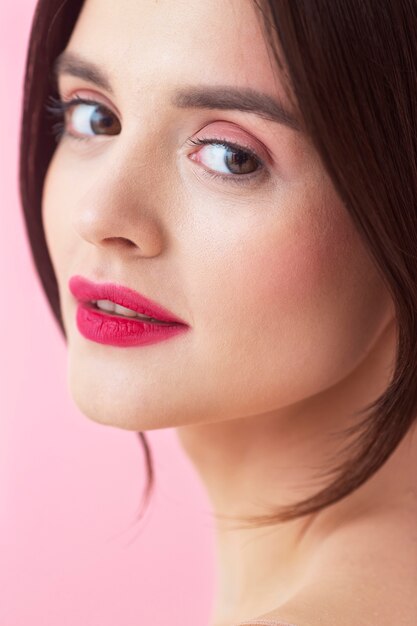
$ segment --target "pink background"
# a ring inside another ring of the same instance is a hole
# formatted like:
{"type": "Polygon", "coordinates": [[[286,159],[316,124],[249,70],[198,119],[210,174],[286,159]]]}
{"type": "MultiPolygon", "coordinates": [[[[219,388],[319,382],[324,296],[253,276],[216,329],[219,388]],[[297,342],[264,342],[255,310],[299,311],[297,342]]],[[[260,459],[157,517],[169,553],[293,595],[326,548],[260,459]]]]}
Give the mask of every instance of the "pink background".
{"type": "Polygon", "coordinates": [[[133,524],[143,490],[145,470],[143,453],[135,433],[97,424],[82,415],[73,403],[66,386],[66,346],[49,309],[31,259],[18,195],[17,178],[18,139],[24,66],[29,30],[35,4],[34,0],[0,1],[0,114],[1,126],[0,181],[1,186],[0,277],[3,290],[0,318],[1,371],[0,380],[0,626],[205,626],[209,620],[215,583],[214,534],[210,503],[193,467],[178,444],[174,429],[150,431],[147,435],[153,453],[157,484],[153,502],[140,526],[133,524]]]}

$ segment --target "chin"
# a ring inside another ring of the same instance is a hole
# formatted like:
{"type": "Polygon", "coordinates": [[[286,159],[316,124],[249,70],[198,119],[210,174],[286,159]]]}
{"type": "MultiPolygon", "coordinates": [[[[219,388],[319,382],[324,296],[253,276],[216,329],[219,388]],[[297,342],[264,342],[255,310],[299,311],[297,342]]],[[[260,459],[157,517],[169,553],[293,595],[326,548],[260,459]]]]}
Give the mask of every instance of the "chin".
{"type": "Polygon", "coordinates": [[[178,421],[170,406],[168,414],[166,403],[157,402],[159,395],[154,393],[149,394],[152,398],[153,402],[141,397],[139,389],[133,390],[134,396],[123,390],[117,384],[117,391],[110,386],[103,384],[100,380],[84,377],[74,368],[68,368],[67,387],[74,404],[85,417],[99,424],[136,432],[176,427],[178,421]]]}

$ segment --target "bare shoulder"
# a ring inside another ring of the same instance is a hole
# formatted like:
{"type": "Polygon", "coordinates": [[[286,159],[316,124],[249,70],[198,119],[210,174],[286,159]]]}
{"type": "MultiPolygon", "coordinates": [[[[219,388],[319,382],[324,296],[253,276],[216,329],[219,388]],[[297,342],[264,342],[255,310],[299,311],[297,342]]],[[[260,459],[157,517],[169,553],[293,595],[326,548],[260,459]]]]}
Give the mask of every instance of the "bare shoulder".
{"type": "Polygon", "coordinates": [[[298,626],[295,624],[291,624],[288,622],[284,622],[281,620],[277,621],[276,619],[251,619],[253,620],[248,620],[244,622],[239,622],[238,624],[234,624],[234,626],[298,626]]]}
{"type": "Polygon", "coordinates": [[[359,533],[356,526],[345,531],[341,542],[340,537],[335,537],[336,545],[330,540],[323,546],[300,591],[287,601],[276,605],[275,609],[251,618],[234,626],[393,626],[417,626],[417,539],[415,519],[412,524],[372,522],[371,532],[359,533]]]}
{"type": "Polygon", "coordinates": [[[410,611],[405,611],[403,616],[397,615],[395,619],[388,618],[384,615],[383,606],[379,611],[372,614],[361,612],[345,610],[342,612],[335,613],[326,609],[326,607],[317,607],[309,612],[296,608],[290,611],[279,610],[270,612],[262,618],[256,618],[233,624],[232,626],[346,626],[391,626],[394,624],[397,626],[416,626],[417,614],[411,615],[410,611]]]}
{"type": "MultiPolygon", "coordinates": [[[[417,544],[415,540],[415,531],[403,533],[407,540],[402,543],[398,541],[392,531],[386,534],[374,532],[377,542],[370,536],[366,545],[361,542],[346,542],[346,549],[338,547],[334,554],[321,551],[320,563],[312,572],[302,589],[292,598],[257,618],[271,621],[270,626],[277,622],[276,626],[281,622],[297,626],[403,626],[417,626],[417,544]]],[[[256,626],[256,620],[252,624],[256,626]]]]}
{"type": "MultiPolygon", "coordinates": [[[[377,589],[381,583],[373,586],[370,580],[367,585],[360,585],[352,584],[339,588],[337,584],[330,585],[323,589],[321,581],[290,601],[273,610],[254,618],[237,623],[232,626],[393,626],[417,626],[417,594],[409,595],[399,597],[392,593],[392,584],[396,585],[398,581],[393,581],[389,569],[386,570],[386,582],[382,589],[377,589]]],[[[414,577],[414,585],[409,585],[410,580],[403,580],[405,586],[416,587],[417,573],[414,577]]]]}

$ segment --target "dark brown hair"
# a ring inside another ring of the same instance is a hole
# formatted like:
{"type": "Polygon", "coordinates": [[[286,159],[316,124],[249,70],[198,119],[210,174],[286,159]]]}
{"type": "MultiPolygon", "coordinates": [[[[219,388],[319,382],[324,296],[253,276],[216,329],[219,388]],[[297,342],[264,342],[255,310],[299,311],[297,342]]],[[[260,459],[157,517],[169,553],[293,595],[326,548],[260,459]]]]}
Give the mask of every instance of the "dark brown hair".
{"type": "MultiPolygon", "coordinates": [[[[390,384],[382,395],[359,412],[370,411],[364,420],[342,433],[357,436],[345,447],[349,457],[325,474],[335,476],[323,489],[308,499],[279,509],[270,515],[242,518],[251,525],[269,525],[318,511],[348,495],[366,481],[382,466],[415,423],[417,398],[417,2],[413,0],[287,0],[253,0],[276,63],[285,73],[305,131],[311,139],[342,201],[373,258],[395,304],[397,332],[397,348],[395,368],[390,384]]],[[[56,279],[47,248],[41,217],[41,201],[44,178],[56,145],[46,107],[48,96],[58,96],[51,70],[53,61],[66,46],[83,4],[83,0],[39,0],[34,15],[27,56],[20,148],[20,191],[27,232],[35,265],[54,316],[65,338],[56,279]]],[[[138,432],[146,454],[147,476],[146,499],[150,494],[154,479],[149,446],[143,433],[138,432]]]]}

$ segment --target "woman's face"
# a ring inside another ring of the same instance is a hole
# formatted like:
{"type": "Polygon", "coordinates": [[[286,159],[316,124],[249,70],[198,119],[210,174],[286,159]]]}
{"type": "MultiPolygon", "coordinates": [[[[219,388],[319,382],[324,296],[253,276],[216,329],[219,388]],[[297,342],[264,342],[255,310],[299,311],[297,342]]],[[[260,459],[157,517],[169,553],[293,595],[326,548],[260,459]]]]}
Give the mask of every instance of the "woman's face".
{"type": "Polygon", "coordinates": [[[273,411],[323,391],[345,377],[362,361],[391,312],[391,300],[307,136],[290,126],[250,110],[233,109],[227,102],[231,89],[253,89],[292,108],[273,62],[252,0],[191,0],[173,2],[169,0],[87,0],[66,49],[94,64],[109,78],[107,88],[67,71],[59,74],[60,98],[87,97],[103,105],[112,122],[106,132],[98,106],[73,107],[66,129],[85,140],[63,136],[48,169],[43,196],[43,224],[58,283],[68,344],[69,383],[74,400],[84,414],[97,421],[134,431],[212,422],[273,411]],[[132,288],[178,315],[189,325],[188,331],[151,345],[120,347],[90,341],[79,332],[76,322],[77,301],[68,288],[68,281],[76,274],[97,282],[113,282],[132,288]],[[187,90],[209,91],[219,87],[225,92],[214,108],[179,99],[177,92],[187,90]],[[218,143],[223,140],[241,145],[243,153],[218,143]],[[200,145],[190,142],[205,139],[211,142],[200,145]]]}

